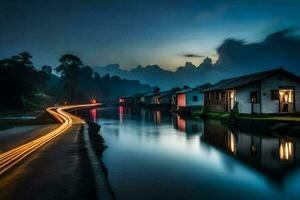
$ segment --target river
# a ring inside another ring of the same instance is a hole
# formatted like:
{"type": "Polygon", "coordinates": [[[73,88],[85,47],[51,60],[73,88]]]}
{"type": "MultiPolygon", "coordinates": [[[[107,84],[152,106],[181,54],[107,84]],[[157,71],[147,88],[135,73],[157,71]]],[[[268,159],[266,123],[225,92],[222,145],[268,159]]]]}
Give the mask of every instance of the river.
{"type": "Polygon", "coordinates": [[[197,199],[230,199],[234,198],[253,199],[277,199],[298,198],[300,187],[300,169],[298,164],[300,159],[300,146],[298,138],[280,135],[273,133],[263,135],[258,133],[233,131],[225,127],[218,121],[182,118],[176,115],[172,115],[167,112],[121,107],[114,109],[99,109],[90,111],[90,117],[101,126],[101,133],[108,147],[104,154],[103,159],[108,171],[108,177],[111,185],[118,199],[197,199]]]}

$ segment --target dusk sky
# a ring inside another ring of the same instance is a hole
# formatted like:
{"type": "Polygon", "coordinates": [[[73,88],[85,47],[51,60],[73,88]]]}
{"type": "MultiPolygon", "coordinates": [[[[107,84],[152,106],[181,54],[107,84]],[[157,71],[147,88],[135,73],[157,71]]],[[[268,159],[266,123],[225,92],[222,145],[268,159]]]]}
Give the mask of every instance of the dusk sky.
{"type": "MultiPolygon", "coordinates": [[[[81,0],[59,1],[45,1],[1,0],[0,9],[0,58],[8,57],[23,51],[28,51],[34,56],[33,60],[36,66],[48,65],[57,67],[57,62],[60,56],[66,53],[72,53],[80,57],[88,66],[101,66],[113,63],[118,63],[124,68],[132,68],[140,65],[157,64],[166,69],[173,70],[177,67],[183,65],[186,61],[190,61],[197,65],[207,56],[217,61],[216,49],[227,37],[242,39],[248,42],[258,42],[264,39],[270,33],[283,29],[292,27],[296,29],[300,27],[300,1],[281,1],[277,0],[271,1],[214,1],[210,0],[186,1],[173,0],[167,1],[127,1],[123,0],[117,1],[102,1],[98,0],[90,1],[81,0]],[[195,57],[185,57],[184,54],[195,54],[195,57]]],[[[298,29],[294,34],[299,33],[298,29]]]]}

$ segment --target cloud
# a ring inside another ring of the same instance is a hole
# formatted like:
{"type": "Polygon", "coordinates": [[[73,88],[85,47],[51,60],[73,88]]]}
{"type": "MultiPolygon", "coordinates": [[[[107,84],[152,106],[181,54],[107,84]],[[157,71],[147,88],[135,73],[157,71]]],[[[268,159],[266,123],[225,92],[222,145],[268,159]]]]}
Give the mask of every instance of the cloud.
{"type": "Polygon", "coordinates": [[[206,56],[196,54],[186,53],[188,54],[184,54],[181,56],[188,58],[202,58],[206,56]]]}
{"type": "Polygon", "coordinates": [[[295,34],[295,29],[290,28],[275,32],[267,36],[263,41],[254,43],[246,43],[246,41],[229,38],[225,40],[217,49],[217,53],[219,57],[216,63],[216,67],[217,67],[221,70],[236,72],[252,72],[265,70],[281,66],[295,73],[300,74],[300,58],[299,54],[300,50],[300,37],[295,34]]]}
{"type": "Polygon", "coordinates": [[[296,35],[295,29],[285,29],[280,31],[267,35],[264,40],[254,43],[248,43],[243,40],[240,40],[232,38],[225,39],[221,45],[217,49],[217,59],[216,63],[212,62],[212,59],[201,55],[189,53],[179,55],[189,58],[204,58],[202,63],[198,66],[194,66],[192,63],[188,62],[183,66],[178,68],[175,72],[171,71],[165,70],[156,65],[143,67],[139,67],[126,71],[115,66],[97,69],[100,74],[104,75],[108,73],[121,76],[121,77],[134,80],[137,79],[144,83],[147,83],[154,86],[158,86],[164,89],[169,89],[173,87],[186,85],[195,86],[208,82],[213,83],[222,79],[260,71],[272,69],[279,66],[300,76],[300,58],[299,54],[300,50],[300,37],[296,35]]]}

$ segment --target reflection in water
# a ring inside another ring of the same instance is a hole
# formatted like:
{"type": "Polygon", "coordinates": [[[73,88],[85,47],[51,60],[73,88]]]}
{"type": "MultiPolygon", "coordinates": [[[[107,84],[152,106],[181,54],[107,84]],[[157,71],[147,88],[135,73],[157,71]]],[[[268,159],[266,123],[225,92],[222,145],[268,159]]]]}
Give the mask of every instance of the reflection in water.
{"type": "Polygon", "coordinates": [[[186,120],[182,118],[178,115],[177,118],[176,124],[179,130],[184,131],[185,133],[186,129],[186,120]]]}
{"type": "Polygon", "coordinates": [[[154,111],[153,116],[154,114],[154,120],[155,124],[161,124],[161,111],[154,111]]]}
{"type": "Polygon", "coordinates": [[[124,106],[119,106],[119,119],[121,124],[123,124],[124,114],[124,106]]]}
{"type": "Polygon", "coordinates": [[[172,123],[174,128],[186,133],[202,133],[203,131],[203,124],[202,120],[197,119],[193,118],[185,118],[181,116],[173,114],[172,117],[172,123]]]}
{"type": "Polygon", "coordinates": [[[288,171],[288,169],[298,166],[292,163],[300,160],[300,153],[295,156],[295,145],[300,146],[298,141],[294,137],[294,139],[283,136],[278,136],[271,133],[267,135],[259,135],[237,131],[234,133],[229,129],[221,125],[220,123],[209,121],[205,123],[205,129],[202,141],[206,142],[214,146],[227,152],[232,153],[236,158],[253,167],[265,173],[269,178],[281,180],[288,171]]]}
{"type": "Polygon", "coordinates": [[[266,135],[230,130],[217,121],[203,121],[199,119],[185,118],[162,111],[120,107],[116,110],[99,110],[101,116],[97,122],[102,126],[101,131],[109,147],[105,152],[104,161],[108,169],[109,178],[116,195],[121,199],[205,199],[209,198],[216,199],[234,199],[238,198],[245,199],[283,199],[297,197],[300,186],[300,170],[298,166],[300,158],[300,147],[298,139],[270,133],[266,135]]]}
{"type": "Polygon", "coordinates": [[[293,142],[289,141],[285,139],[281,139],[280,142],[280,146],[279,151],[280,159],[283,160],[293,160],[294,156],[294,147],[293,142]]]}
{"type": "Polygon", "coordinates": [[[237,143],[236,137],[231,131],[228,136],[229,137],[228,140],[228,147],[231,153],[235,155],[236,155],[236,141],[237,143]]]}
{"type": "Polygon", "coordinates": [[[96,122],[97,120],[97,109],[95,108],[89,110],[90,119],[92,122],[96,122]]]}

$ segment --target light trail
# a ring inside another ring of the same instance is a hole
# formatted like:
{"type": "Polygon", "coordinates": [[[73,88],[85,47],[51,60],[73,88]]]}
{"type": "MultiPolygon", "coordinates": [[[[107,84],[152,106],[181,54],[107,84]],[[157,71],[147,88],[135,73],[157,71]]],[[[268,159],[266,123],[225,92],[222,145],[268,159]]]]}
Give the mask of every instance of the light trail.
{"type": "Polygon", "coordinates": [[[71,118],[69,113],[65,112],[64,110],[77,108],[81,108],[92,107],[100,105],[101,104],[83,104],[79,105],[76,105],[56,107],[51,107],[46,109],[48,113],[49,113],[58,120],[61,124],[59,127],[52,131],[48,133],[47,133],[39,138],[33,140],[20,146],[16,147],[1,154],[0,155],[0,176],[5,173],[25,158],[29,155],[34,152],[47,143],[57,137],[64,133],[64,132],[72,126],[73,122],[72,118],[71,118]]]}

